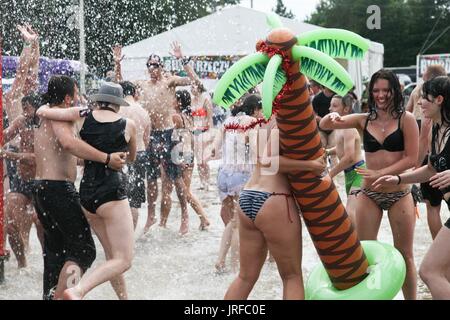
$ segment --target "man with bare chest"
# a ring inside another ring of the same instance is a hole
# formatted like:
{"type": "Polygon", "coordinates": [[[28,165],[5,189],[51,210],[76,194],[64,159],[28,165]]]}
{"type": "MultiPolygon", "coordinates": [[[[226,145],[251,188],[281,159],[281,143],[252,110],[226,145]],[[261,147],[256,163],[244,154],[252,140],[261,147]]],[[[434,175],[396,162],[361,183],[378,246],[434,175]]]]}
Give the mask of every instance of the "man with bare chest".
{"type": "MultiPolygon", "coordinates": [[[[1,150],[0,155],[3,158],[15,162],[17,167],[17,175],[12,176],[10,180],[10,192],[9,196],[10,200],[6,208],[8,219],[8,228],[9,242],[18,262],[18,268],[26,267],[25,247],[32,222],[32,215],[28,214],[27,206],[32,205],[32,193],[36,169],[34,150],[34,129],[37,124],[35,117],[35,111],[40,105],[40,96],[36,94],[32,94],[22,98],[22,108],[23,112],[18,116],[4,132],[4,143],[6,144],[17,136],[19,137],[19,145],[18,152],[14,152],[1,150]]],[[[39,224],[36,224],[39,236],[42,238],[42,229],[39,224]]]]}
{"type": "MultiPolygon", "coordinates": [[[[150,80],[138,82],[138,84],[141,89],[141,102],[143,107],[148,113],[150,117],[152,125],[152,129],[148,146],[147,151],[149,159],[149,164],[147,169],[148,193],[148,217],[144,232],[147,232],[150,227],[156,222],[155,215],[155,206],[158,193],[157,188],[157,179],[160,174],[160,166],[161,164],[167,177],[175,186],[180,202],[182,213],[182,221],[179,233],[184,234],[188,232],[187,209],[186,195],[182,191],[182,167],[173,162],[172,151],[177,142],[172,142],[172,135],[175,126],[173,122],[172,117],[175,111],[173,106],[176,105],[175,90],[177,86],[185,86],[190,84],[192,80],[191,78],[168,75],[164,72],[161,58],[157,55],[151,54],[147,62],[147,67],[150,80]]],[[[160,225],[164,227],[170,210],[170,204],[165,205],[163,200],[160,225]]],[[[174,43],[172,47],[176,57],[180,51],[180,44],[174,43]]],[[[182,59],[185,68],[191,68],[188,64],[188,60],[182,59]]],[[[167,197],[167,192],[163,192],[166,196],[167,201],[171,201],[167,197]]]]}

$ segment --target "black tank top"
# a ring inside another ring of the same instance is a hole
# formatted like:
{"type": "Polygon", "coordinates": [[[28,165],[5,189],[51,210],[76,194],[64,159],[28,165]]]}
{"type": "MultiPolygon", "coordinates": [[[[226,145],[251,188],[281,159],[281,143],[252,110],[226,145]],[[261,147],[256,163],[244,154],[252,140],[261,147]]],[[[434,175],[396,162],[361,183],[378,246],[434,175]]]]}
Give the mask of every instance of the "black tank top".
{"type": "Polygon", "coordinates": [[[382,144],[367,130],[367,126],[369,121],[369,116],[366,121],[363,133],[363,140],[364,148],[365,152],[370,152],[368,153],[375,152],[381,150],[385,150],[391,152],[404,151],[404,140],[403,133],[400,127],[400,121],[401,117],[399,117],[398,122],[398,129],[385,138],[382,144]]]}
{"type": "MultiPolygon", "coordinates": [[[[434,169],[438,172],[442,172],[446,170],[450,169],[450,138],[448,138],[444,147],[439,154],[437,154],[436,147],[436,141],[438,138],[438,126],[433,126],[432,133],[432,142],[431,153],[429,158],[430,162],[434,169]]],[[[443,134],[449,134],[447,132],[443,134]]]]}
{"type": "MultiPolygon", "coordinates": [[[[128,144],[125,138],[126,119],[122,118],[113,122],[98,122],[93,116],[92,112],[88,114],[80,131],[80,138],[95,148],[105,153],[124,152],[128,150],[128,144]]],[[[113,170],[103,163],[86,160],[80,188],[88,188],[95,190],[102,186],[106,185],[110,188],[113,189],[123,184],[124,178],[124,174],[120,171],[113,170]]]]}
{"type": "Polygon", "coordinates": [[[91,111],[86,118],[80,132],[80,138],[95,148],[105,153],[124,152],[128,150],[128,144],[125,138],[126,118],[121,118],[113,122],[98,122],[94,117],[91,111]]]}

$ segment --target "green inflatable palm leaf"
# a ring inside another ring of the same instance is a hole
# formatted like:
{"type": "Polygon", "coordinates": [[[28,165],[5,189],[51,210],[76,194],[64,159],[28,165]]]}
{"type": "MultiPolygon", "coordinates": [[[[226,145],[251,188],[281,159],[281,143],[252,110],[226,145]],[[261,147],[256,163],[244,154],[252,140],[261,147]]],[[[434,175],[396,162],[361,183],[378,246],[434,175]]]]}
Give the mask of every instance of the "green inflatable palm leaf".
{"type": "Polygon", "coordinates": [[[357,34],[350,31],[341,29],[326,28],[324,29],[315,30],[304,33],[297,37],[299,45],[303,45],[320,51],[334,58],[355,59],[362,59],[369,46],[369,41],[365,39],[357,34]]]}
{"type": "MultiPolygon", "coordinates": [[[[222,77],[217,84],[213,99],[214,103],[223,107],[228,108],[232,105],[252,88],[253,88],[263,81],[269,59],[265,53],[256,53],[241,59],[232,66],[222,77]]],[[[274,92],[274,97],[279,92],[286,81],[286,78],[283,71],[279,69],[276,74],[273,90],[274,92]]]]}
{"type": "Polygon", "coordinates": [[[345,69],[331,57],[315,49],[303,46],[295,45],[292,50],[292,56],[295,61],[300,61],[300,71],[309,78],[314,80],[340,95],[344,96],[353,86],[353,81],[345,69]]]}

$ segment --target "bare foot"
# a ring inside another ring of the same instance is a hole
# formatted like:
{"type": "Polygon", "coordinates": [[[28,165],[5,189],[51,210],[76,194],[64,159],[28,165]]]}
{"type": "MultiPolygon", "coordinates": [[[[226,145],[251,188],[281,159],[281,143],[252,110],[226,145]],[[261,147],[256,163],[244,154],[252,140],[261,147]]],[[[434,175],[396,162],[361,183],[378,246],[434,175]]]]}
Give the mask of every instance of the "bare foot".
{"type": "Polygon", "coordinates": [[[189,231],[189,223],[187,219],[183,219],[185,220],[182,220],[179,232],[182,235],[186,235],[189,231]]]}
{"type": "Polygon", "coordinates": [[[149,218],[147,221],[145,227],[144,225],[144,230],[143,234],[145,234],[149,231],[150,227],[156,223],[158,221],[154,218],[149,218]]]}
{"type": "Polygon", "coordinates": [[[66,289],[63,293],[63,300],[80,300],[83,298],[81,289],[77,286],[74,287],[66,289]]]}
{"type": "Polygon", "coordinates": [[[207,230],[210,224],[209,220],[205,217],[202,217],[200,218],[201,222],[199,228],[200,231],[203,231],[207,230]]]}
{"type": "Polygon", "coordinates": [[[218,262],[215,264],[216,272],[216,273],[221,274],[225,272],[225,262],[218,262]]]}

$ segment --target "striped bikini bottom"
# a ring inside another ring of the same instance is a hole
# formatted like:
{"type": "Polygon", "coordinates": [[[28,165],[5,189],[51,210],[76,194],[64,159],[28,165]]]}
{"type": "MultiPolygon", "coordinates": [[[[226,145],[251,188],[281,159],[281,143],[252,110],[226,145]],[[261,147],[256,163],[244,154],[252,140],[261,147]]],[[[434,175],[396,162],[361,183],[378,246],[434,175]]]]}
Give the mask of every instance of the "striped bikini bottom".
{"type": "Polygon", "coordinates": [[[394,204],[402,198],[410,193],[410,189],[405,190],[396,192],[379,192],[371,190],[367,188],[362,188],[360,191],[368,197],[375,202],[378,207],[383,210],[389,210],[392,206],[394,204]]]}
{"type": "Polygon", "coordinates": [[[245,215],[253,221],[255,220],[257,215],[267,199],[271,196],[277,196],[281,195],[286,197],[287,212],[289,220],[292,224],[293,221],[290,215],[289,205],[288,200],[289,197],[292,197],[292,194],[284,193],[269,192],[253,190],[241,190],[239,198],[239,204],[241,209],[245,215]]]}

